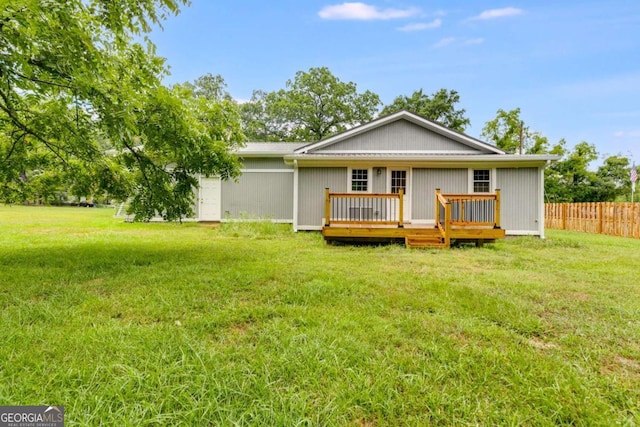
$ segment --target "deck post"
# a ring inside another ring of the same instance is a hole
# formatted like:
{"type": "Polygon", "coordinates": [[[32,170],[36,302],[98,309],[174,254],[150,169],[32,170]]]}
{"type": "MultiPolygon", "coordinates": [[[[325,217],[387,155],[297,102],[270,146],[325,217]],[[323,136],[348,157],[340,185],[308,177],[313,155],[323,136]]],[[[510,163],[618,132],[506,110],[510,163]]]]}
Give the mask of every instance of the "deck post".
{"type": "Polygon", "coordinates": [[[445,206],[445,245],[447,248],[450,247],[451,243],[451,204],[448,200],[445,206]]]}
{"type": "Polygon", "coordinates": [[[400,189],[398,193],[399,201],[399,212],[398,225],[401,229],[403,226],[403,219],[404,211],[403,213],[404,208],[403,204],[404,194],[404,190],[400,189]]]}
{"type": "Polygon", "coordinates": [[[495,192],[496,196],[494,217],[495,221],[495,228],[500,228],[500,224],[501,220],[500,216],[501,206],[501,193],[500,189],[496,189],[495,192]]]}
{"type": "Polygon", "coordinates": [[[441,192],[441,191],[438,187],[435,191],[435,217],[436,227],[440,222],[440,217],[439,200],[438,196],[441,192]]]}
{"type": "Polygon", "coordinates": [[[325,216],[324,225],[328,227],[330,224],[330,216],[331,212],[330,199],[330,190],[329,188],[325,188],[325,216]]]}

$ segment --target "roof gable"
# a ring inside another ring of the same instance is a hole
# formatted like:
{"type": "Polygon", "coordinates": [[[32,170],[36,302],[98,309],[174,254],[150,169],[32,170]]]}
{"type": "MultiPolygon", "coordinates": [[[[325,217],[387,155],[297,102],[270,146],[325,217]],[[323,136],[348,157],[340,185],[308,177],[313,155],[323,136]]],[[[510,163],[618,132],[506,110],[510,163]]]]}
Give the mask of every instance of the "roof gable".
{"type": "Polygon", "coordinates": [[[404,153],[427,154],[505,154],[496,147],[423,118],[407,111],[400,112],[381,118],[309,145],[296,149],[295,154],[362,153],[404,153]]]}

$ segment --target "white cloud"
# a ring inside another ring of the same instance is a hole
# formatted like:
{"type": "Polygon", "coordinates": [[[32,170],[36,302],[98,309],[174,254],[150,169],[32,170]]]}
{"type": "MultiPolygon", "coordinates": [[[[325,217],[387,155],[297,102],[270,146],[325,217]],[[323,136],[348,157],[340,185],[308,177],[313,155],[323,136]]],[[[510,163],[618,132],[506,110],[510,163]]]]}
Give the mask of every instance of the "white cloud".
{"type": "Polygon", "coordinates": [[[427,23],[418,23],[408,24],[402,27],[396,28],[400,31],[407,32],[421,31],[429,29],[432,29],[440,27],[442,23],[442,19],[436,19],[432,21],[427,23]]]}
{"type": "Polygon", "coordinates": [[[467,39],[462,42],[464,46],[465,45],[478,45],[484,43],[484,39],[482,38],[475,38],[473,39],[467,39]]]}
{"type": "Polygon", "coordinates": [[[614,133],[615,138],[616,137],[621,138],[627,137],[636,138],[640,137],[640,131],[619,131],[614,133]]]}
{"type": "Polygon", "coordinates": [[[421,11],[417,8],[401,9],[395,9],[391,8],[383,9],[374,6],[359,2],[346,2],[341,4],[326,6],[318,12],[319,17],[323,19],[334,20],[384,20],[406,18],[416,15],[421,11]]]}
{"type": "Polygon", "coordinates": [[[483,38],[475,38],[471,39],[467,38],[462,38],[448,37],[440,40],[431,46],[433,49],[437,49],[452,46],[468,46],[479,45],[485,42],[483,38]]]}
{"type": "Polygon", "coordinates": [[[436,49],[445,47],[451,45],[457,40],[453,37],[448,37],[440,40],[431,46],[436,49]]]}
{"type": "Polygon", "coordinates": [[[487,10],[474,17],[470,18],[470,20],[487,20],[505,17],[519,15],[525,12],[521,9],[510,7],[506,8],[496,9],[487,10]]]}

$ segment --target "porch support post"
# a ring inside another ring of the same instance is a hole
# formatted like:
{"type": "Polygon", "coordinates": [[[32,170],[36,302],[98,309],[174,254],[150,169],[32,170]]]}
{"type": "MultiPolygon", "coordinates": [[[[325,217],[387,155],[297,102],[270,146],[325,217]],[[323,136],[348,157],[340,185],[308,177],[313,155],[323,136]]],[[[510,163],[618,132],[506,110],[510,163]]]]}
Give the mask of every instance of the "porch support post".
{"type": "Polygon", "coordinates": [[[330,200],[330,190],[329,188],[325,188],[325,216],[324,225],[328,227],[330,224],[330,215],[331,211],[330,200]]]}
{"type": "Polygon", "coordinates": [[[494,215],[495,221],[495,228],[500,228],[500,224],[501,220],[500,216],[501,206],[501,193],[500,189],[496,189],[495,192],[496,196],[495,207],[495,211],[494,215]]]}
{"type": "Polygon", "coordinates": [[[400,189],[398,193],[399,199],[399,212],[398,225],[401,229],[403,227],[404,209],[403,205],[404,195],[404,190],[400,189]]]}

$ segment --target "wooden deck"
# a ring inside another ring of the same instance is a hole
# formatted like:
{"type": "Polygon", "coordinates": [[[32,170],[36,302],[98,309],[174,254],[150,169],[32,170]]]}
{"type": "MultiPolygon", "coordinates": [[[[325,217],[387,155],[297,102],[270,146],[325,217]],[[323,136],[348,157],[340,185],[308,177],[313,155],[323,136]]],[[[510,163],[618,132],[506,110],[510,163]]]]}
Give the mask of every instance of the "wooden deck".
{"type": "Polygon", "coordinates": [[[483,228],[467,226],[455,227],[450,230],[449,237],[450,243],[446,245],[446,238],[437,226],[404,224],[403,227],[367,225],[345,225],[323,226],[322,234],[327,242],[380,243],[397,241],[403,242],[409,247],[448,248],[452,243],[461,243],[468,242],[480,245],[505,237],[505,230],[498,228],[483,228]]]}
{"type": "Polygon", "coordinates": [[[377,194],[355,195],[351,193],[331,193],[326,190],[325,223],[321,232],[327,242],[377,243],[388,242],[403,242],[408,247],[449,248],[453,243],[472,242],[479,246],[486,242],[492,242],[505,236],[505,232],[499,225],[500,193],[488,195],[445,195],[436,190],[436,219],[434,224],[412,224],[397,220],[402,217],[402,192],[393,195],[385,194],[377,194]],[[389,200],[395,200],[395,205],[390,205],[389,200]],[[377,199],[384,201],[376,204],[377,199]],[[361,212],[369,212],[366,216],[361,212]],[[353,218],[356,213],[359,217],[353,218]]]}

